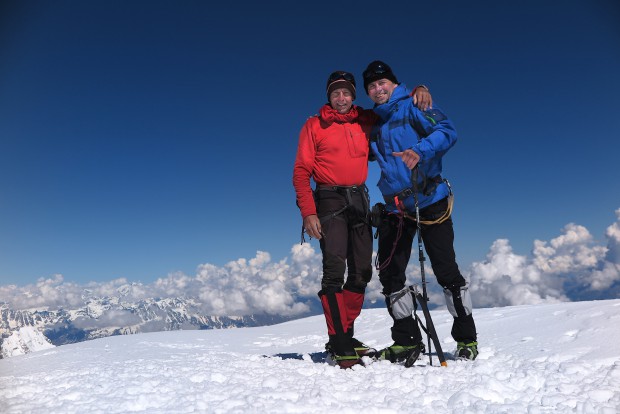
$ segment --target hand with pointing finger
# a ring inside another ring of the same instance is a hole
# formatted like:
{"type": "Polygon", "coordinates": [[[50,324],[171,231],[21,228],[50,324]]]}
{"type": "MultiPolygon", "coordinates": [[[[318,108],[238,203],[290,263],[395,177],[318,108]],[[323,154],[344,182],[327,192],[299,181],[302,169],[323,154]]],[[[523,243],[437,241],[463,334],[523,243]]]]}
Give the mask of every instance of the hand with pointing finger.
{"type": "Polygon", "coordinates": [[[392,155],[395,156],[401,157],[403,161],[407,166],[409,169],[413,169],[417,164],[419,162],[420,156],[414,151],[410,149],[408,149],[402,152],[392,152],[392,155]]]}

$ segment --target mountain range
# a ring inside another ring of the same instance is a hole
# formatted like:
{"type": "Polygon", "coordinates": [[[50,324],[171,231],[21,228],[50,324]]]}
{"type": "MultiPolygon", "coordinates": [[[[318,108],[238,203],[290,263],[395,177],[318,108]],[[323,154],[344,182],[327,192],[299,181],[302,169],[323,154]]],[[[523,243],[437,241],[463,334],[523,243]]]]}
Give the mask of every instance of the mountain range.
{"type": "Polygon", "coordinates": [[[16,310],[11,308],[9,304],[0,302],[0,359],[31,352],[45,346],[70,344],[103,337],[149,332],[180,330],[191,330],[262,326],[282,322],[288,319],[280,316],[266,315],[226,316],[217,316],[207,315],[201,311],[202,305],[196,298],[159,298],[143,299],[132,301],[122,296],[114,297],[86,297],[83,305],[73,309],[38,309],[16,310]]]}

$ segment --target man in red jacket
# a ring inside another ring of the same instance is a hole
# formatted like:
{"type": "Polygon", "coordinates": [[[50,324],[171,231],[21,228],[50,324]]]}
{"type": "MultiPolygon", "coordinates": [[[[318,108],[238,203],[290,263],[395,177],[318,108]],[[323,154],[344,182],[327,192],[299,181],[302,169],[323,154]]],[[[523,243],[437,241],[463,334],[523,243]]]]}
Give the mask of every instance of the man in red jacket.
{"type": "MultiPolygon", "coordinates": [[[[327,323],[329,339],[326,347],[341,368],[348,368],[361,362],[360,358],[368,351],[368,347],[353,337],[354,321],[361,312],[366,286],[372,277],[372,257],[373,247],[372,230],[369,218],[370,202],[365,183],[368,171],[369,134],[377,116],[371,111],[352,104],[356,96],[356,84],[353,74],[337,70],[328,77],[326,89],[328,103],[322,106],[319,114],[308,119],[301,130],[294,170],[293,179],[297,200],[303,219],[304,231],[311,237],[319,240],[322,253],[323,273],[319,295],[327,323]],[[311,178],[315,180],[316,186],[314,192],[311,187],[311,178]],[[348,265],[348,275],[345,283],[344,276],[348,265]]],[[[417,88],[414,97],[419,106],[430,106],[431,98],[426,88],[417,88]]]]}

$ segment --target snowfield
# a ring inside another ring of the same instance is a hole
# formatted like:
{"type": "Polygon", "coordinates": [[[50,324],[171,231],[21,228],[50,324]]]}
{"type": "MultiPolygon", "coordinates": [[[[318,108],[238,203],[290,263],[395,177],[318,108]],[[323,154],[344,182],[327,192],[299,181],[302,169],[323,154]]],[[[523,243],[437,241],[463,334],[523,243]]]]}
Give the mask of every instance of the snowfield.
{"type": "MultiPolygon", "coordinates": [[[[0,405],[3,413],[306,413],[597,413],[612,414],[620,411],[620,299],[601,301],[530,305],[475,310],[481,355],[474,362],[448,360],[448,367],[440,367],[436,355],[430,367],[427,354],[410,369],[384,361],[342,370],[326,362],[323,351],[326,338],[325,320],[320,315],[267,327],[201,331],[176,331],[112,337],[58,347],[0,360],[0,405]]],[[[356,337],[377,348],[390,344],[390,320],[385,309],[364,309],[356,325],[356,337]]],[[[431,311],[446,356],[452,356],[456,345],[450,337],[451,317],[446,310],[431,311]]]]}

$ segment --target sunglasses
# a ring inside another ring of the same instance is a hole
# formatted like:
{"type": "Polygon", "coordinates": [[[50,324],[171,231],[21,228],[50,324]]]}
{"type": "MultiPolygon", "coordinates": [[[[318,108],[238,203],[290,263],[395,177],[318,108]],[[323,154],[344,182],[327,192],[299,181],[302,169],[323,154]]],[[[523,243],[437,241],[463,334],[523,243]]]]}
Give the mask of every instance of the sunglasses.
{"type": "Polygon", "coordinates": [[[351,73],[342,71],[336,71],[331,74],[328,79],[328,83],[331,83],[335,81],[343,79],[344,80],[350,82],[355,86],[356,86],[355,80],[353,75],[351,73]]]}
{"type": "Polygon", "coordinates": [[[390,68],[385,65],[381,64],[377,64],[363,72],[363,77],[364,79],[368,79],[378,75],[382,75],[382,74],[390,72],[390,68]]]}

